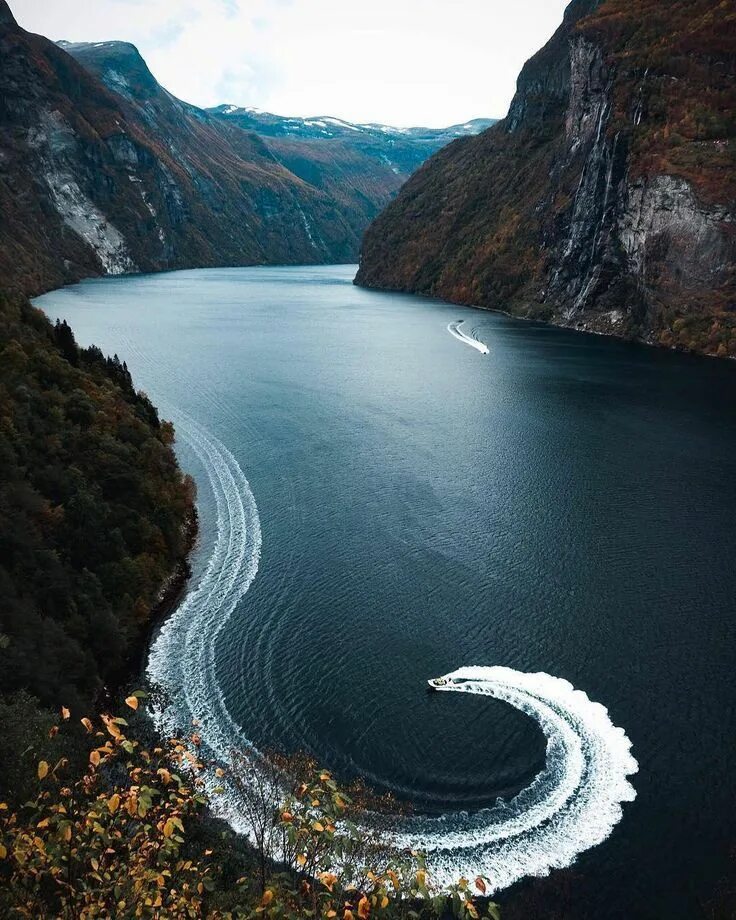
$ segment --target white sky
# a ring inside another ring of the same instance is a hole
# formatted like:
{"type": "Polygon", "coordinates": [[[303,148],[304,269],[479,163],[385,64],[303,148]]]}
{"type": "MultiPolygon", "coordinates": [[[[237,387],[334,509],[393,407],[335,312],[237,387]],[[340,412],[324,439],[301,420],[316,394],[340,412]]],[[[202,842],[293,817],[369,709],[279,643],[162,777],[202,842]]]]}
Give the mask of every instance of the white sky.
{"type": "Polygon", "coordinates": [[[482,116],[501,117],[506,113],[522,63],[545,43],[561,20],[567,0],[9,0],[20,26],[52,38],[82,41],[127,40],[138,46],[158,81],[177,96],[202,107],[225,103],[256,107],[284,115],[331,115],[359,122],[373,121],[396,125],[443,126],[482,116]]]}

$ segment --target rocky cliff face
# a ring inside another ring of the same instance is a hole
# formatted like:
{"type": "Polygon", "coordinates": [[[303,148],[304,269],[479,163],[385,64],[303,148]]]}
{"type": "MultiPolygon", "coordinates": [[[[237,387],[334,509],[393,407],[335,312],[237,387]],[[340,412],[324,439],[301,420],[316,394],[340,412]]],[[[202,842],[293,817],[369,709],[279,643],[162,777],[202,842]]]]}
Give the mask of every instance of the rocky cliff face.
{"type": "MultiPolygon", "coordinates": [[[[58,45],[19,29],[5,0],[0,3],[0,283],[33,293],[90,275],[218,265],[342,262],[355,261],[364,229],[404,179],[376,154],[367,156],[349,148],[330,148],[325,139],[311,139],[306,148],[275,149],[290,138],[273,139],[274,147],[233,118],[199,109],[175,98],[159,85],[134,46],[119,42],[58,45]]],[[[423,147],[425,157],[437,148],[423,147]]]]}
{"type": "Polygon", "coordinates": [[[96,45],[98,55],[114,55],[118,67],[108,69],[103,82],[92,75],[63,48],[17,28],[5,5],[0,27],[0,115],[4,129],[0,138],[0,278],[31,292],[91,274],[212,265],[346,260],[353,254],[359,237],[337,203],[281,166],[254,135],[218,123],[208,115],[175,99],[158,85],[132,46],[96,45]]]}
{"type": "Polygon", "coordinates": [[[666,5],[653,0],[576,0],[568,7],[562,26],[544,49],[524,66],[507,118],[480,136],[451,144],[422,167],[366,234],[357,283],[424,293],[580,328],[721,355],[736,355],[736,184],[734,162],[736,83],[736,10],[716,0],[674,0],[666,5]]]}

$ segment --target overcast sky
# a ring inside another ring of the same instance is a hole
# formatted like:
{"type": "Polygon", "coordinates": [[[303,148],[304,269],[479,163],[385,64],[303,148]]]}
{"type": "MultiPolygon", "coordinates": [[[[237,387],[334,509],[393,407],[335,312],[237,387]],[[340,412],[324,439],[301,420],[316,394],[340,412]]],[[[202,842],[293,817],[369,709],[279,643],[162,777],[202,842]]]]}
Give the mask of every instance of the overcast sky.
{"type": "Polygon", "coordinates": [[[482,116],[502,117],[506,113],[521,64],[547,40],[561,20],[567,0],[9,0],[21,26],[52,38],[82,41],[127,40],[137,45],[160,83],[176,95],[201,106],[229,103],[256,107],[284,115],[331,115],[359,122],[374,121],[403,126],[415,125],[442,126],[482,116]]]}

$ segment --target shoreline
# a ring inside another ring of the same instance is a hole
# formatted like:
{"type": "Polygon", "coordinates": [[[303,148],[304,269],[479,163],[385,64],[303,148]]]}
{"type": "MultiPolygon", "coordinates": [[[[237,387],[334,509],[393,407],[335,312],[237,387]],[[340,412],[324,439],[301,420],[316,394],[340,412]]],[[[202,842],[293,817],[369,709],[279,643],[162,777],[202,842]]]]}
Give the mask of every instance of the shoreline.
{"type": "Polygon", "coordinates": [[[544,326],[587,335],[594,335],[625,344],[641,346],[662,352],[720,361],[736,361],[736,355],[718,355],[712,352],[700,351],[674,345],[669,345],[649,339],[619,334],[615,332],[596,329],[588,327],[583,324],[574,325],[559,321],[516,313],[506,309],[449,299],[438,295],[424,292],[376,285],[358,282],[354,279],[353,284],[363,290],[414,297],[441,304],[466,308],[488,313],[501,315],[511,319],[531,323],[538,323],[544,326]]]}
{"type": "Polygon", "coordinates": [[[147,685],[145,674],[147,660],[151,646],[158,632],[165,622],[178,607],[186,595],[188,585],[192,575],[191,557],[198,544],[200,536],[199,519],[196,502],[193,502],[188,519],[185,523],[185,548],[182,556],[169,577],[162,587],[158,599],[152,608],[146,627],[141,636],[137,657],[138,665],[134,670],[147,685]]]}
{"type": "Polygon", "coordinates": [[[129,651],[119,673],[100,692],[96,708],[101,709],[106,705],[114,707],[117,702],[117,697],[128,688],[141,689],[148,684],[145,674],[147,660],[152,643],[159,630],[168,618],[177,608],[185,596],[192,571],[190,559],[199,541],[200,533],[198,512],[194,502],[183,526],[185,531],[185,544],[183,552],[169,575],[160,588],[158,596],[152,607],[148,618],[139,634],[131,643],[129,651]]]}

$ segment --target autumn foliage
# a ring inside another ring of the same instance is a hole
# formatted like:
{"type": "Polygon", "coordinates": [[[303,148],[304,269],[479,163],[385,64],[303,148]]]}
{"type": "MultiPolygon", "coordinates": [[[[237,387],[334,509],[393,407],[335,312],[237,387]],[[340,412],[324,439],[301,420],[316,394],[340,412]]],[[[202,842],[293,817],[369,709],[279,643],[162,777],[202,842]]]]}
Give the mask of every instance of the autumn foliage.
{"type": "MultiPolygon", "coordinates": [[[[326,771],[313,768],[301,779],[290,774],[287,761],[259,767],[271,777],[254,793],[247,764],[255,765],[247,754],[226,768],[204,764],[197,735],[145,747],[125,718],[103,715],[94,720],[83,717],[79,725],[63,707],[60,721],[49,733],[80,732],[86,740],[84,765],[76,771],[68,759],[35,762],[36,796],[21,806],[0,802],[0,915],[45,920],[52,918],[211,918],[319,918],[345,920],[454,917],[464,920],[499,916],[497,906],[484,898],[490,883],[481,877],[471,883],[463,878],[450,892],[434,891],[420,853],[396,853],[381,831],[358,827],[359,808],[326,771]],[[269,830],[254,841],[262,859],[252,859],[249,873],[229,882],[222,870],[233,842],[226,836],[207,848],[191,838],[206,815],[207,797],[220,794],[212,779],[226,783],[248,783],[251,804],[243,812],[252,820],[261,814],[261,827],[269,830]]],[[[137,692],[125,700],[130,710],[137,711],[145,694],[137,692]]]]}
{"type": "MultiPolygon", "coordinates": [[[[66,759],[53,764],[39,760],[37,767],[39,790],[36,799],[16,813],[0,803],[0,853],[5,893],[0,903],[10,915],[29,918],[64,917],[201,917],[205,891],[212,885],[212,867],[205,860],[195,864],[181,856],[186,822],[204,803],[196,777],[196,758],[183,742],[171,742],[164,747],[145,750],[139,742],[128,737],[126,719],[103,716],[95,726],[89,718],[82,719],[90,744],[87,769],[78,776],[70,775],[66,759]]],[[[63,709],[62,717],[69,718],[68,710],[63,709]]],[[[137,708],[136,697],[128,701],[137,708]]]]}

